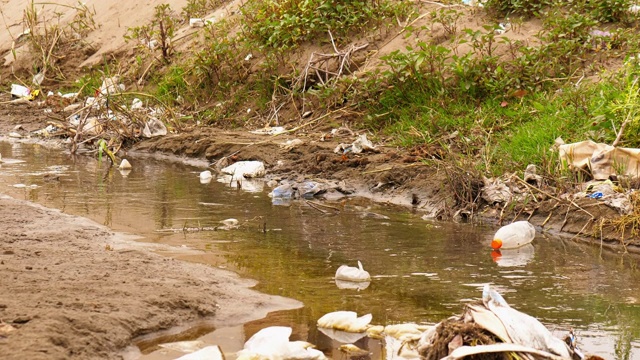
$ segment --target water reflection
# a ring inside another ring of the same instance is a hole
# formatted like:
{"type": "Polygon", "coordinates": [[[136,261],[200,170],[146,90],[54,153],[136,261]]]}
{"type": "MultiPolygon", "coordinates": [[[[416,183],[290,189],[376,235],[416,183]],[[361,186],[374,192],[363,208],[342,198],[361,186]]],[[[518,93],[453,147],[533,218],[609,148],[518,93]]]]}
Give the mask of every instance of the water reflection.
{"type": "Polygon", "coordinates": [[[531,243],[516,249],[506,249],[494,250],[490,253],[493,260],[498,266],[505,267],[513,267],[524,266],[533,260],[535,252],[535,248],[531,243]]]}
{"type": "MultiPolygon", "coordinates": [[[[1,166],[0,171],[0,190],[15,197],[30,200],[74,214],[86,216],[115,229],[143,235],[147,241],[199,249],[195,255],[180,255],[185,259],[228,268],[260,281],[257,290],[294,298],[304,302],[305,308],[270,315],[267,319],[244,325],[242,342],[263,327],[274,325],[292,326],[293,337],[314,343],[329,354],[339,355],[334,342],[315,328],[316,320],[329,311],[344,310],[373,314],[373,323],[383,325],[405,322],[434,323],[460,312],[463,304],[480,297],[482,284],[492,283],[513,307],[553,325],[555,334],[560,336],[573,326],[584,350],[612,359],[640,358],[640,275],[637,258],[613,253],[552,237],[538,236],[530,246],[520,252],[492,254],[488,245],[495,229],[478,226],[428,223],[403,210],[352,199],[334,206],[341,211],[323,214],[302,201],[292,201],[286,206],[273,205],[264,184],[251,181],[201,184],[198,175],[207,166],[196,167],[144,158],[129,157],[134,169],[126,176],[88,157],[72,157],[34,145],[0,143],[1,157],[27,161],[1,166]],[[352,264],[361,259],[373,279],[362,289],[341,288],[333,277],[341,264],[352,264]],[[238,219],[239,228],[229,231],[206,231],[220,226],[220,221],[231,218],[238,219]],[[190,232],[161,231],[160,230],[192,228],[203,230],[190,232]],[[34,188],[13,188],[13,184],[38,185],[34,188]]],[[[371,350],[380,344],[362,344],[371,350]]]]}

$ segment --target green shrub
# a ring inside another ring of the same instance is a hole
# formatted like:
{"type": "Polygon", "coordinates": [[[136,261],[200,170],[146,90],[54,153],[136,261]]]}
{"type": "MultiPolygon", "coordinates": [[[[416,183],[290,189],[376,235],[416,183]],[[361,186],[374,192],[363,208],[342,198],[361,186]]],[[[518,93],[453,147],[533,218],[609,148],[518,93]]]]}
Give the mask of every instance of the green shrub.
{"type": "Polygon", "coordinates": [[[245,20],[245,32],[249,39],[257,42],[261,46],[276,49],[286,49],[319,36],[326,36],[328,31],[332,31],[334,36],[341,36],[353,31],[368,29],[376,22],[384,18],[394,16],[402,10],[401,3],[388,0],[349,0],[345,1],[333,0],[286,0],[282,1],[268,0],[254,0],[241,9],[245,20]]]}
{"type": "Polygon", "coordinates": [[[529,17],[530,16],[539,16],[541,11],[546,7],[553,4],[553,0],[487,0],[484,4],[487,9],[500,15],[511,15],[511,14],[529,17]]]}

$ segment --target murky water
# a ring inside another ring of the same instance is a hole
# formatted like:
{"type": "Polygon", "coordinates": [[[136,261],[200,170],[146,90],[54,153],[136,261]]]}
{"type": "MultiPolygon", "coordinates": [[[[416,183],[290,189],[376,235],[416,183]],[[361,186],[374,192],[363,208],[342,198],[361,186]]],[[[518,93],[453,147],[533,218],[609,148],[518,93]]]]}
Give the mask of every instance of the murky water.
{"type": "Polygon", "coordinates": [[[245,183],[243,191],[215,181],[203,186],[198,179],[199,167],[139,157],[130,159],[135,169],[126,176],[87,157],[73,157],[35,145],[0,143],[2,157],[27,161],[23,163],[4,165],[0,168],[0,192],[62,210],[67,213],[89,217],[114,229],[142,235],[145,241],[201,250],[173,256],[226,268],[259,281],[258,291],[299,299],[306,305],[301,309],[276,313],[252,323],[217,330],[201,338],[210,343],[225,344],[224,351],[230,353],[239,350],[246,339],[264,326],[283,325],[294,327],[294,338],[309,340],[331,355],[334,344],[316,330],[315,321],[325,313],[338,310],[351,310],[362,314],[372,312],[375,324],[410,322],[433,324],[460,312],[464,303],[480,297],[482,284],[493,283],[510,304],[550,325],[556,335],[561,336],[570,328],[575,329],[584,350],[611,359],[640,359],[640,271],[637,258],[604,252],[599,249],[544,235],[537,236],[532,248],[519,254],[506,254],[500,259],[493,259],[487,245],[496,228],[428,222],[404,209],[377,205],[355,199],[328,204],[336,209],[296,201],[289,206],[275,206],[260,183],[245,183]],[[364,290],[340,289],[333,279],[337,267],[343,264],[355,266],[359,259],[374,279],[364,290]],[[228,231],[169,231],[173,229],[205,229],[222,225],[220,220],[238,218],[241,227],[228,231]]]}

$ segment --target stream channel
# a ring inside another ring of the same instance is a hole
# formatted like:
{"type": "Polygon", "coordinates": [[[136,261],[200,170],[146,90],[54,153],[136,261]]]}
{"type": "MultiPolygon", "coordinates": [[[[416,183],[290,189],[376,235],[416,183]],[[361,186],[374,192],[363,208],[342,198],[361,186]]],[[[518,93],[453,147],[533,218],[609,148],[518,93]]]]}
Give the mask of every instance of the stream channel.
{"type": "MultiPolygon", "coordinates": [[[[318,331],[315,325],[318,318],[331,311],[346,310],[374,314],[372,323],[385,325],[407,322],[433,324],[462,312],[463,304],[480,298],[483,284],[491,282],[513,307],[539,319],[561,338],[573,327],[584,352],[616,360],[640,359],[640,271],[637,257],[615,253],[539,232],[531,248],[495,260],[488,245],[496,227],[426,221],[410,210],[354,198],[326,203],[340,211],[325,207],[326,214],[304,201],[294,201],[287,205],[274,205],[268,193],[271,189],[260,181],[243,183],[241,190],[226,182],[200,183],[198,175],[207,163],[163,160],[140,155],[129,157],[134,169],[126,176],[88,156],[74,156],[33,144],[0,142],[1,156],[25,161],[17,164],[3,164],[0,170],[0,192],[91,219],[115,230],[143,236],[140,241],[165,244],[190,251],[175,251],[165,255],[227,269],[259,282],[255,289],[263,292],[297,299],[305,305],[300,309],[271,313],[267,318],[234,327],[188,332],[169,341],[192,340],[199,336],[206,344],[219,344],[230,360],[249,337],[262,328],[275,325],[292,326],[292,340],[308,340],[332,358],[346,358],[336,348],[337,344],[318,331]],[[355,266],[359,259],[373,278],[369,286],[361,290],[339,288],[332,277],[341,264],[355,266]],[[239,219],[238,229],[206,231],[210,228],[222,226],[221,221],[230,218],[239,219]],[[183,228],[199,228],[205,231],[182,231],[183,228]]],[[[169,359],[181,354],[159,350],[153,341],[139,343],[141,359],[169,359]]],[[[357,344],[370,347],[371,359],[381,359],[379,345],[357,344]]]]}

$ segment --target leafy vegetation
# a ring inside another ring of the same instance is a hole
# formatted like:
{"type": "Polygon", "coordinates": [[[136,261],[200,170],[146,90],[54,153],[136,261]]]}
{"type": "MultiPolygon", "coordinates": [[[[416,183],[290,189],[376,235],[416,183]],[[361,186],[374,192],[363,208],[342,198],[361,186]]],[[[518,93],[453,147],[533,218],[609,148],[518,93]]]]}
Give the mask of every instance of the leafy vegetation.
{"type": "MultiPolygon", "coordinates": [[[[199,123],[223,126],[266,125],[286,111],[289,121],[302,121],[306,109],[325,113],[344,108],[353,114],[351,127],[360,127],[391,135],[399,146],[437,148],[438,157],[457,162],[464,156],[478,171],[491,174],[522,169],[529,163],[541,165],[549,172],[557,172],[550,147],[558,136],[569,142],[589,139],[628,146],[640,146],[640,140],[628,135],[640,131],[636,101],[638,93],[638,60],[634,57],[640,50],[637,12],[631,11],[631,0],[576,0],[570,1],[486,0],[483,7],[468,8],[450,0],[435,6],[391,0],[285,0],[249,0],[236,13],[206,24],[187,56],[175,57],[177,20],[168,4],[158,5],[152,22],[129,30],[126,38],[140,42],[133,72],[126,74],[132,82],[152,84],[146,88],[165,104],[178,107],[199,123]],[[410,46],[378,56],[379,48],[399,37],[406,37],[410,46]],[[525,40],[516,35],[533,16],[541,31],[525,40]],[[468,16],[484,19],[484,26],[469,26],[468,16]],[[379,57],[375,66],[368,66],[372,54],[379,57]],[[418,20],[430,19],[426,26],[415,26],[418,20]]],[[[183,19],[207,16],[224,4],[223,0],[189,0],[180,13],[183,19]]],[[[97,76],[90,74],[80,80],[85,92],[96,86],[97,76]]]]}
{"type": "Polygon", "coordinates": [[[167,63],[169,63],[174,52],[174,47],[172,43],[172,38],[174,37],[177,25],[175,20],[173,11],[168,4],[161,4],[155,7],[154,17],[150,24],[135,27],[127,29],[126,39],[131,40],[138,40],[140,43],[137,48],[145,51],[159,49],[162,55],[162,59],[167,63]]]}
{"type": "Polygon", "coordinates": [[[275,49],[289,49],[301,43],[326,35],[328,31],[334,32],[336,36],[344,36],[351,32],[359,32],[382,24],[385,19],[391,20],[402,13],[402,7],[388,0],[352,0],[348,1],[326,0],[287,0],[283,1],[265,0],[247,2],[247,6],[242,9],[244,29],[247,38],[255,42],[260,46],[275,49]]]}

